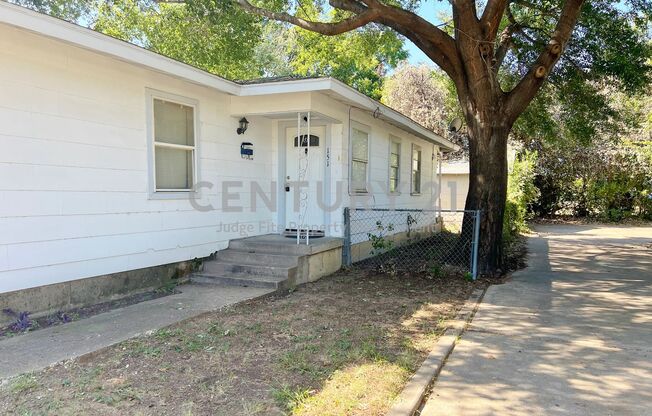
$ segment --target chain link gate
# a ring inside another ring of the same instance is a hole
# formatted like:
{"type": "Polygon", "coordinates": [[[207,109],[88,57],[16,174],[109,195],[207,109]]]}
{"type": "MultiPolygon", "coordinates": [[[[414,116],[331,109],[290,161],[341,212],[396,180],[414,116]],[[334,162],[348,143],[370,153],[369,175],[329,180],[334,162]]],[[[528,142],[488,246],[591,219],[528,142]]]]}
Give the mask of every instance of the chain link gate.
{"type": "Polygon", "coordinates": [[[359,266],[400,273],[418,273],[425,272],[433,275],[460,274],[476,279],[480,231],[481,211],[449,210],[424,210],[416,209],[344,208],[344,231],[343,264],[350,265],[354,263],[359,266]]]}

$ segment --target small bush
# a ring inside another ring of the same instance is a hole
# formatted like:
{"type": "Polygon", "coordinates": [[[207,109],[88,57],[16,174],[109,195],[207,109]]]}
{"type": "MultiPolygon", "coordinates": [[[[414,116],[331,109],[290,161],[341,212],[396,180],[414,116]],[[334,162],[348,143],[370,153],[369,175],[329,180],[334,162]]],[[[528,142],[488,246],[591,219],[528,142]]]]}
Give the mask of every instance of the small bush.
{"type": "Polygon", "coordinates": [[[535,183],[544,196],[532,207],[539,216],[557,215],[570,215],[578,217],[588,217],[606,221],[617,222],[631,218],[652,219],[652,141],[635,141],[623,140],[615,143],[598,141],[584,145],[556,145],[543,150],[537,164],[535,183]]]}
{"type": "Polygon", "coordinates": [[[514,162],[509,174],[508,181],[507,200],[505,210],[503,226],[503,236],[506,243],[510,243],[516,235],[527,230],[527,220],[531,218],[529,207],[540,197],[540,191],[534,184],[537,153],[525,151],[514,162]]]}

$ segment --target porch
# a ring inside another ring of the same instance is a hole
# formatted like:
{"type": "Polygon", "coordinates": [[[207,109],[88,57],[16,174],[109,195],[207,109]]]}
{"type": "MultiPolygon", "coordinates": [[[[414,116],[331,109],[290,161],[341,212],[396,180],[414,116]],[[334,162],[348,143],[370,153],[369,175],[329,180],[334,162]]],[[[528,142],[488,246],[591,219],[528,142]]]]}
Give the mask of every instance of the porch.
{"type": "Polygon", "coordinates": [[[308,245],[305,240],[300,239],[298,244],[297,239],[275,234],[268,234],[253,237],[231,240],[227,249],[217,252],[214,259],[203,263],[200,271],[191,276],[194,283],[268,288],[279,290],[286,290],[303,283],[312,282],[335,272],[341,268],[343,239],[334,237],[311,238],[308,245]]]}

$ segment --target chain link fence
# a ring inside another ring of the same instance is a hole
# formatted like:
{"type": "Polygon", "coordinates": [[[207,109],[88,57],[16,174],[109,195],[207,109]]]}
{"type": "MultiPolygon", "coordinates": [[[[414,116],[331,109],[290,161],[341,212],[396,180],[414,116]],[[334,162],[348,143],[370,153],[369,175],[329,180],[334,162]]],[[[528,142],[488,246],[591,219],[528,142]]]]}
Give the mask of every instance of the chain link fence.
{"type": "Polygon", "coordinates": [[[447,210],[391,209],[374,209],[344,208],[345,237],[343,259],[345,265],[355,264],[360,267],[393,273],[427,273],[434,276],[460,274],[475,279],[477,275],[477,260],[478,252],[480,211],[447,210]]]}

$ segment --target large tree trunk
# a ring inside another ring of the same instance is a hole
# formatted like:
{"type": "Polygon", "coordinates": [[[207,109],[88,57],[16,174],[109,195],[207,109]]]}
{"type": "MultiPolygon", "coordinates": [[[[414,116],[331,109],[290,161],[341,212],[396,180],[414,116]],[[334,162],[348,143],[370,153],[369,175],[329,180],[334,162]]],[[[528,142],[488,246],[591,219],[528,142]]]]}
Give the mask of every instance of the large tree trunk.
{"type": "MultiPolygon", "coordinates": [[[[500,105],[492,105],[490,111],[482,112],[468,110],[466,115],[469,131],[470,172],[469,181],[469,189],[465,206],[465,210],[481,210],[480,235],[478,270],[479,274],[488,274],[492,275],[501,271],[503,258],[502,248],[503,222],[507,192],[508,167],[507,162],[507,144],[510,126],[504,125],[504,117],[500,117],[498,109],[500,105]]],[[[473,214],[467,212],[464,224],[463,235],[472,235],[473,222],[469,217],[473,214]]]]}

